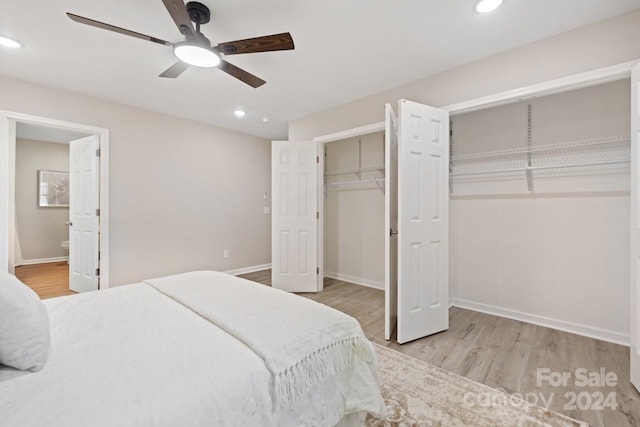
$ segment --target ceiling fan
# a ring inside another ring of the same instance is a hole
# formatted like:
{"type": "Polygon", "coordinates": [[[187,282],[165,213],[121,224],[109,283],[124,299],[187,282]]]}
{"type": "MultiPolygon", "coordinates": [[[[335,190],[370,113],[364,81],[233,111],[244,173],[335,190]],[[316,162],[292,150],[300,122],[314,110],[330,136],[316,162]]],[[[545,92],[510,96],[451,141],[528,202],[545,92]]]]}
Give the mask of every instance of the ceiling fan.
{"type": "Polygon", "coordinates": [[[210,21],[210,10],[206,5],[193,1],[189,2],[185,5],[182,0],[162,0],[180,32],[185,38],[184,42],[173,43],[140,33],[70,13],[66,13],[73,21],[137,38],[172,47],[174,55],[180,60],[159,75],[165,78],[176,78],[190,66],[204,67],[208,68],[215,67],[255,88],[264,85],[266,81],[222,59],[222,55],[229,55],[286,50],[294,50],[294,43],[290,33],[277,34],[222,43],[212,46],[210,41],[200,32],[200,26],[210,21]],[[195,31],[192,24],[192,20],[195,24],[195,31]]]}

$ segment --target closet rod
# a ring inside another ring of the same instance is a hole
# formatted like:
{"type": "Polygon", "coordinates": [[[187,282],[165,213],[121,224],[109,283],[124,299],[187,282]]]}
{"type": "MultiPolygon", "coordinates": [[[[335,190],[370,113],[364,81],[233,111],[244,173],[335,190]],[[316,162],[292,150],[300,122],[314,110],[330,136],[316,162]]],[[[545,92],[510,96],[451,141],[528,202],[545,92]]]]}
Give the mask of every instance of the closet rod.
{"type": "Polygon", "coordinates": [[[506,169],[489,171],[477,172],[459,173],[451,174],[451,176],[462,176],[485,175],[500,173],[506,173],[521,172],[541,170],[561,169],[581,167],[585,167],[620,164],[629,164],[631,160],[622,160],[618,161],[611,161],[599,162],[583,163],[564,165],[542,166],[536,166],[520,168],[506,169]]]}
{"type": "Polygon", "coordinates": [[[328,183],[325,185],[332,186],[343,185],[354,184],[375,183],[383,182],[386,180],[383,178],[371,178],[373,179],[357,180],[347,181],[343,181],[328,183]]]}
{"type": "Polygon", "coordinates": [[[384,166],[371,166],[373,167],[368,167],[356,169],[349,169],[341,170],[325,173],[326,176],[331,176],[349,174],[355,174],[363,172],[368,172],[377,171],[384,172],[384,166]]]}

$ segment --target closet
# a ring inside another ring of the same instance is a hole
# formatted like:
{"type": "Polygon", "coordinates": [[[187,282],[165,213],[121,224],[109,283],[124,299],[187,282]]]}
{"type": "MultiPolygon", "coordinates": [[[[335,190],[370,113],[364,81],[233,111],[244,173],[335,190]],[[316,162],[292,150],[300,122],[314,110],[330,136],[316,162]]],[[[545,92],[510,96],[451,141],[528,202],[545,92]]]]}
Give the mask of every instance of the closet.
{"type": "Polygon", "coordinates": [[[451,301],[454,305],[519,319],[617,342],[625,342],[624,332],[628,329],[629,250],[630,128],[630,81],[626,79],[451,117],[450,200],[451,208],[451,301]]]}
{"type": "Polygon", "coordinates": [[[385,220],[384,215],[385,189],[384,132],[380,131],[323,144],[324,166],[323,176],[324,244],[324,277],[332,278],[384,290],[385,220]]]}
{"type": "Polygon", "coordinates": [[[370,283],[383,279],[385,294],[385,337],[389,339],[397,321],[397,341],[403,343],[444,330],[448,327],[448,203],[449,116],[447,111],[400,99],[397,118],[389,104],[385,108],[385,122],[317,138],[313,142],[274,141],[272,145],[272,287],[295,292],[321,292],[326,268],[340,269],[348,273],[327,270],[328,274],[370,283]],[[375,148],[384,142],[384,150],[375,148]],[[375,248],[383,242],[382,251],[375,248]]]}

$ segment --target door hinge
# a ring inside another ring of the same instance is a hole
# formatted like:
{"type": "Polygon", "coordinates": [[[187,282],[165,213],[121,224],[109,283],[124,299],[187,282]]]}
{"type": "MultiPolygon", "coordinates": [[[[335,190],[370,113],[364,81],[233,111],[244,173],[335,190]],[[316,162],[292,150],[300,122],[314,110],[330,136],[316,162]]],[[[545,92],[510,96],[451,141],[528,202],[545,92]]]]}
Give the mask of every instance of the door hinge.
{"type": "Polygon", "coordinates": [[[100,210],[98,207],[96,210],[96,216],[100,216],[100,210]]]}
{"type": "Polygon", "coordinates": [[[97,150],[96,148],[96,157],[100,157],[101,155],[101,151],[99,147],[97,150]]]}
{"type": "Polygon", "coordinates": [[[316,162],[319,163],[319,156],[316,156],[316,162]]]}
{"type": "Polygon", "coordinates": [[[316,272],[317,275],[319,275],[319,267],[317,267],[316,272]]]}
{"type": "Polygon", "coordinates": [[[100,275],[100,268],[96,268],[95,273],[95,274],[98,278],[100,275]]]}
{"type": "Polygon", "coordinates": [[[318,220],[319,218],[319,211],[317,211],[317,215],[316,216],[318,220]]]}

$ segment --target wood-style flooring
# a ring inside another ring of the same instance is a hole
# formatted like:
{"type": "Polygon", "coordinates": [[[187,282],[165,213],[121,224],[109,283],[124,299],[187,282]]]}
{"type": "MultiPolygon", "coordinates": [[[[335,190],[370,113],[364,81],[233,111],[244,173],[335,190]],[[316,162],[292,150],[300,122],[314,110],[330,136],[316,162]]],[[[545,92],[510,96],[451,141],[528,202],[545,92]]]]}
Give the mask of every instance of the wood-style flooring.
{"type": "MultiPolygon", "coordinates": [[[[301,295],[345,312],[358,320],[370,340],[489,386],[503,389],[510,393],[518,393],[531,402],[589,423],[591,427],[640,427],[640,395],[629,382],[629,348],[552,329],[454,307],[450,308],[450,327],[447,331],[402,345],[384,339],[384,295],[383,291],[325,278],[324,292],[301,295]],[[602,368],[617,375],[616,387],[581,387],[575,385],[576,377],[575,372],[579,367],[597,373],[602,368]],[[538,370],[547,368],[551,372],[572,372],[566,387],[552,387],[547,381],[537,384],[538,370]],[[599,392],[605,398],[614,392],[616,409],[586,409],[601,401],[599,392]],[[572,402],[572,393],[578,398],[578,402],[572,402]]],[[[243,275],[242,277],[267,285],[271,284],[270,270],[243,275]]]]}
{"type": "Polygon", "coordinates": [[[66,261],[58,262],[42,264],[26,265],[16,267],[15,272],[16,277],[35,291],[41,299],[53,298],[54,297],[77,294],[69,289],[69,267],[66,261]]]}

